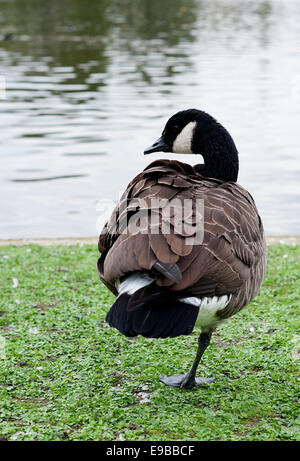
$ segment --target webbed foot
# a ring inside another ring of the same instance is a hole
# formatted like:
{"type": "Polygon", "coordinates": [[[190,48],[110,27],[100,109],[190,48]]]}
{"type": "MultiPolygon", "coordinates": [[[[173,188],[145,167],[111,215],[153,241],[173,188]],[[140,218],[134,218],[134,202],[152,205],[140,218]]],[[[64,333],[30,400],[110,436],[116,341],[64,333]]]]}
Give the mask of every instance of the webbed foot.
{"type": "Polygon", "coordinates": [[[216,380],[213,378],[200,378],[202,377],[197,378],[192,375],[189,373],[185,374],[178,374],[168,377],[159,377],[159,380],[165,384],[166,385],[174,387],[178,387],[188,389],[190,389],[197,386],[201,386],[203,384],[210,384],[214,382],[216,380]]]}

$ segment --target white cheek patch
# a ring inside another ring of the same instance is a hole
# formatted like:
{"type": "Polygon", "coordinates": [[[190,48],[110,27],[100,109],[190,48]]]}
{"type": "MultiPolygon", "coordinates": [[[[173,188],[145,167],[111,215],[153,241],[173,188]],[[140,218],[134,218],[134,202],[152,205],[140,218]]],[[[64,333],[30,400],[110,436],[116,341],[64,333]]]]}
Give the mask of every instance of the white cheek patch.
{"type": "Polygon", "coordinates": [[[192,121],[187,124],[177,136],[174,142],[173,143],[173,147],[172,149],[174,153],[191,154],[192,154],[192,150],[191,148],[193,136],[194,129],[197,122],[196,121],[192,121]]]}

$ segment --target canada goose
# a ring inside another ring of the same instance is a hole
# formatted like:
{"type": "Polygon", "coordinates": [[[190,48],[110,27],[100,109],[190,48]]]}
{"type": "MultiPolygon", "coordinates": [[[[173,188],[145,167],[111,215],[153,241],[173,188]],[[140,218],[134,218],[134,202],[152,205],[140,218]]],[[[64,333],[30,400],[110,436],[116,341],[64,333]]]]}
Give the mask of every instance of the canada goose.
{"type": "Polygon", "coordinates": [[[209,344],[212,333],[220,322],[241,310],[256,296],[264,278],[266,259],[266,247],[262,223],[251,195],[237,183],[239,163],[237,150],[231,137],[225,128],[206,112],[190,109],[174,114],[168,121],[159,140],[145,150],[145,154],[162,151],[186,154],[201,154],[205,163],[193,166],[177,161],[163,159],[154,161],[131,181],[111,217],[104,227],[99,238],[99,250],[102,254],[98,262],[99,277],[117,297],[106,318],[107,322],[126,336],[142,335],[146,337],[163,338],[190,334],[196,324],[201,327],[196,358],[189,373],[159,378],[164,384],[177,387],[190,388],[215,381],[209,378],[196,378],[196,369],[205,350],[209,344]],[[174,209],[186,201],[193,206],[187,212],[176,216],[174,209]],[[185,225],[183,230],[175,226],[179,221],[185,225]],[[203,204],[202,212],[195,205],[197,201],[203,204]],[[200,243],[194,239],[199,232],[202,237],[200,243]],[[176,206],[170,211],[169,203],[173,204],[176,197],[176,206]],[[167,222],[170,226],[167,232],[162,229],[167,222]]]}

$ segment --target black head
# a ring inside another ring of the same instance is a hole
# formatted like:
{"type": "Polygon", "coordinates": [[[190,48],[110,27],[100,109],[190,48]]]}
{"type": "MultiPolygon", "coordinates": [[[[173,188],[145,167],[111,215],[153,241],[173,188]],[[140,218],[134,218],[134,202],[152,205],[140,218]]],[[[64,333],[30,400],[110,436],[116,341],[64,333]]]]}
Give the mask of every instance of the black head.
{"type": "Polygon", "coordinates": [[[143,154],[149,154],[157,151],[180,153],[192,153],[191,147],[194,129],[197,122],[202,112],[194,109],[188,109],[190,110],[181,111],[172,116],[167,122],[160,138],[150,147],[145,150],[143,154]],[[180,150],[181,147],[184,151],[180,150]]]}
{"type": "Polygon", "coordinates": [[[160,138],[151,146],[144,151],[144,154],[149,154],[155,152],[171,152],[181,154],[201,154],[204,159],[204,165],[196,165],[197,169],[202,175],[217,178],[226,181],[236,181],[238,172],[238,154],[234,143],[230,135],[224,127],[208,114],[202,111],[194,109],[188,109],[177,113],[170,118],[167,122],[160,138]]]}

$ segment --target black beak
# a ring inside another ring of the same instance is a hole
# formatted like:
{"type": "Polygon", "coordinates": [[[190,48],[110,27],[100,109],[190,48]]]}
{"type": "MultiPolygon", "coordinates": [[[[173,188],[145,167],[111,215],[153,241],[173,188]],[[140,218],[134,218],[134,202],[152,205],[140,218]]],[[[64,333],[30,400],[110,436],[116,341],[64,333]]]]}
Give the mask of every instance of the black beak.
{"type": "Polygon", "coordinates": [[[169,146],[166,143],[163,136],[161,136],[153,145],[145,149],[144,152],[145,155],[155,152],[171,152],[171,150],[169,146]]]}

